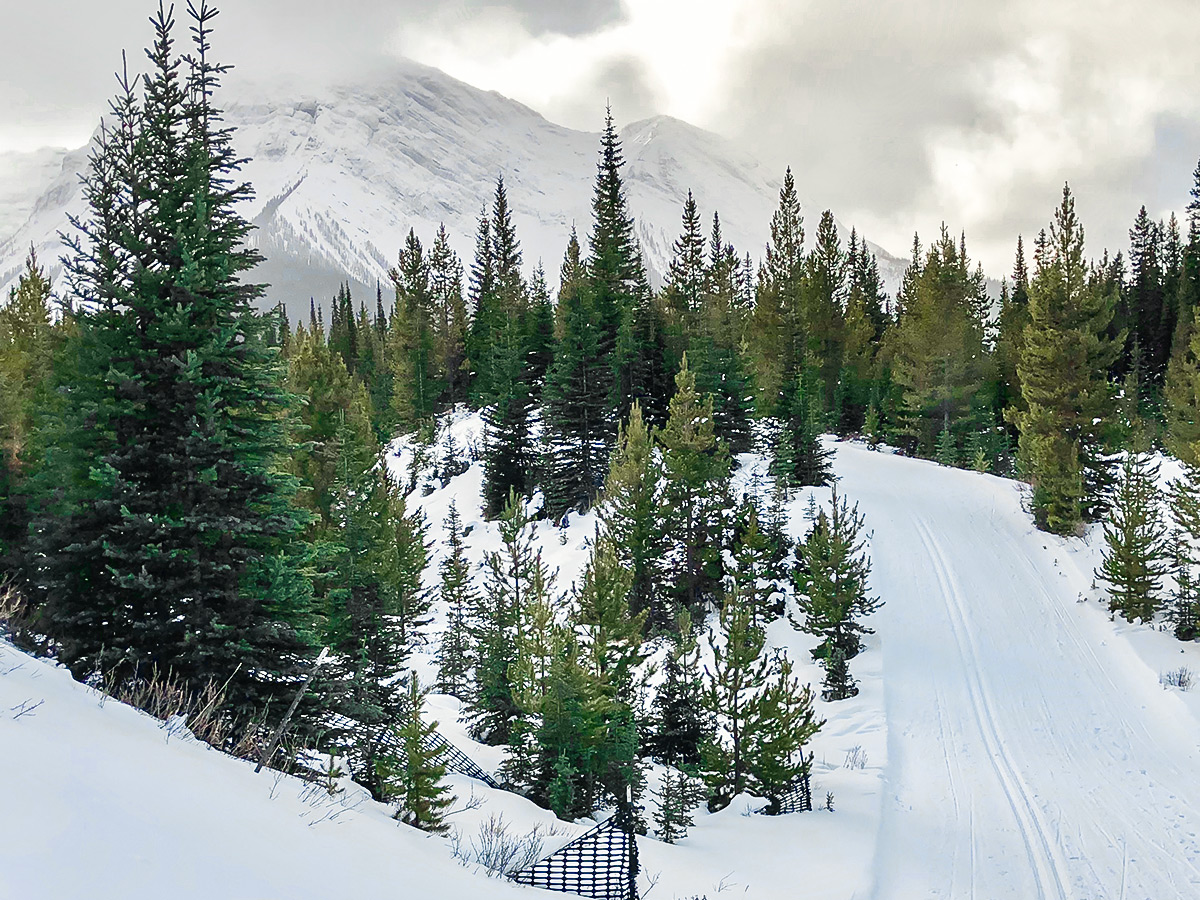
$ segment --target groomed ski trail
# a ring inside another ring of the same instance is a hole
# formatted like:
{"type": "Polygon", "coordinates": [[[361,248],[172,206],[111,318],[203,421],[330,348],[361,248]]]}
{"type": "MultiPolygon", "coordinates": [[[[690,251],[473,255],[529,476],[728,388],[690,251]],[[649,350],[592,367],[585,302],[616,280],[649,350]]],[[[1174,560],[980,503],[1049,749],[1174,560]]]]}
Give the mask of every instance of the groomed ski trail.
{"type": "Polygon", "coordinates": [[[1091,572],[1078,572],[1060,541],[1034,531],[1014,483],[844,444],[837,447],[836,469],[844,495],[859,503],[872,533],[873,582],[886,604],[873,621],[881,636],[888,737],[888,763],[874,869],[874,900],[942,898],[988,900],[1195,900],[1200,892],[1200,726],[1179,698],[1163,690],[1152,672],[1123,641],[1115,640],[1103,616],[1074,602],[1091,584],[1091,572]]]}

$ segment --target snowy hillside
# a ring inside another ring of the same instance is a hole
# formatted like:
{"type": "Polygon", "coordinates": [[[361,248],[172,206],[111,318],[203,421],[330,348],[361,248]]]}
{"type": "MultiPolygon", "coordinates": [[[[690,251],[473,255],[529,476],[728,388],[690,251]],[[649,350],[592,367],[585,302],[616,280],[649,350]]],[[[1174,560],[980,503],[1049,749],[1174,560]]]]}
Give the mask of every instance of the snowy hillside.
{"type": "MultiPolygon", "coordinates": [[[[237,151],[253,160],[244,170],[258,196],[246,213],[259,228],[256,239],[269,260],[258,276],[276,286],[271,297],[306,306],[309,295],[331,295],[347,274],[371,291],[393,262],[410,226],[428,246],[439,224],[445,222],[456,250],[469,264],[480,207],[493,196],[497,175],[503,173],[529,270],[541,259],[554,285],[572,223],[587,233],[599,135],[560,127],[513,100],[463,84],[439,71],[412,63],[399,63],[385,77],[297,97],[243,87],[240,101],[229,101],[227,123],[237,128],[237,151]]],[[[651,271],[664,272],[687,190],[693,190],[707,219],[719,208],[726,239],[757,259],[762,253],[783,172],[771,172],[718,136],[662,116],[623,128],[628,195],[651,271]]],[[[38,193],[0,207],[0,222],[32,208],[31,218],[13,235],[0,230],[0,288],[12,281],[31,242],[47,263],[60,255],[57,232],[66,227],[66,213],[82,211],[77,178],[85,157],[77,151],[50,184],[36,182],[38,193]]],[[[876,248],[888,284],[898,283],[903,265],[876,248]]],[[[813,229],[820,210],[806,209],[813,229]]]]}
{"type": "MultiPolygon", "coordinates": [[[[1162,687],[1159,674],[1185,665],[1200,673],[1200,651],[1150,627],[1112,624],[1091,585],[1098,541],[1064,541],[1032,530],[1017,483],[845,444],[835,445],[840,491],[861,504],[871,531],[872,587],[886,602],[870,623],[878,630],[854,665],[864,690],[854,700],[816,704],[827,723],[813,743],[815,799],[834,793],[836,810],[776,817],[744,815],[755,803],[746,797],[714,816],[697,811],[695,828],[677,846],[641,839],[642,890],[657,898],[734,895],[756,898],[986,898],[996,900],[1132,898],[1162,900],[1200,897],[1200,696],[1162,687]]],[[[50,898],[326,898],[347,896],[428,898],[544,896],[494,880],[452,859],[452,842],[401,827],[352,788],[335,801],[291,778],[259,774],[70,681],[66,673],[0,644],[0,754],[11,772],[0,822],[0,897],[50,898]]],[[[427,515],[436,555],[427,577],[434,581],[443,523],[452,500],[462,515],[473,565],[498,544],[497,526],[479,517],[480,463],[442,487],[419,474],[411,499],[427,515]]],[[[491,814],[502,814],[517,833],[551,824],[552,816],[520,798],[456,776],[451,781],[460,811],[450,818],[467,846],[491,814]]],[[[564,587],[579,575],[595,520],[583,515],[562,532],[540,523],[536,540],[564,587]]],[[[451,698],[432,698],[443,733],[490,770],[499,764],[499,751],[469,741],[451,698]]],[[[787,648],[804,680],[821,677],[807,652],[814,641],[780,620],[769,630],[771,644],[787,648]]],[[[451,426],[460,449],[479,439],[479,417],[458,415],[451,426]]],[[[412,467],[413,447],[402,440],[388,463],[406,479],[412,467]]],[[[559,823],[544,840],[548,851],[586,827],[559,823]]],[[[791,505],[791,532],[805,532],[806,491],[791,505]]],[[[745,490],[762,461],[745,455],[736,480],[745,490]]],[[[432,645],[418,654],[414,664],[427,678],[432,672],[432,645]]]]}
{"type": "Polygon", "coordinates": [[[27,220],[46,187],[61,174],[66,151],[58,148],[45,148],[31,152],[0,152],[0,241],[6,240],[15,234],[27,220]]]}

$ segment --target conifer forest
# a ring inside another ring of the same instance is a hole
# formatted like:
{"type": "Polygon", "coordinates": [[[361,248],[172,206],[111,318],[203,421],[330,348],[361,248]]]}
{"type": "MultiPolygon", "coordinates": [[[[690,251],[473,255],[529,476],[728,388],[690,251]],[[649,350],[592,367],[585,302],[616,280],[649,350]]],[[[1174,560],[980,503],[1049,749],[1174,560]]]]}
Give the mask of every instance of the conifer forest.
{"type": "MultiPolygon", "coordinates": [[[[551,829],[524,868],[565,843],[552,829],[619,818],[631,832],[633,881],[661,897],[684,896],[666,854],[701,839],[709,819],[771,845],[773,821],[804,819],[805,837],[776,841],[797,872],[796,896],[822,839],[869,804],[835,778],[868,766],[865,743],[894,771],[903,680],[889,642],[928,640],[911,654],[934,670],[953,647],[970,669],[1007,640],[973,612],[988,583],[1015,595],[1068,591],[1068,602],[1039,614],[989,602],[987,613],[1033,633],[1094,606],[1087,635],[1136,634],[1188,662],[1200,634],[1200,167],[1186,209],[1159,220],[1142,206],[1122,247],[1088,244],[1071,186],[1047,200],[1040,232],[1012,236],[1012,269],[985,272],[958,229],[913,236],[900,283],[890,284],[864,234],[802,204],[793,170],[785,171],[765,246],[732,246],[719,213],[686,194],[663,272],[647,265],[627,189],[627,146],[601,102],[589,218],[561,234],[561,261],[530,259],[513,215],[528,200],[498,171],[490,196],[479,196],[473,255],[460,258],[451,229],[410,230],[372,293],[348,276],[335,294],[266,303],[237,131],[225,120],[222,22],[208,0],[152,9],[144,55],[129,53],[80,178],[86,209],[61,222],[61,263],[31,250],[0,308],[0,640],[9,658],[50,660],[79,683],[186,728],[218,752],[386,810],[394,829],[428,832],[476,870],[514,875],[516,856],[491,866],[466,834],[475,809],[537,808],[551,829]],[[1005,588],[1008,568],[957,569],[953,541],[1012,508],[1012,525],[990,553],[1027,571],[1005,588]],[[949,534],[928,515],[906,526],[885,500],[954,509],[963,530],[949,534]],[[944,592],[953,642],[908,597],[944,592]],[[904,530],[927,557],[915,558],[891,536],[904,530]],[[886,737],[864,711],[887,708],[886,737]]],[[[1191,853],[1157,844],[1155,861],[1117,847],[1109,869],[1040,800],[1008,753],[1002,706],[1027,687],[972,674],[936,689],[966,692],[1027,848],[1034,886],[988,896],[1094,897],[1191,853]]],[[[907,829],[882,781],[866,790],[885,828],[907,829]]],[[[476,897],[526,889],[479,880],[476,897]]],[[[947,760],[961,790],[975,765],[947,760]]],[[[1153,703],[1186,696],[1153,683],[1153,703]]],[[[1194,811],[1181,799],[1180,828],[1195,828],[1194,811]]],[[[956,880],[948,893],[894,895],[972,897],[956,880]]],[[[1087,819],[1123,834],[1098,807],[1087,819]]],[[[0,747],[13,720],[0,703],[0,747]]],[[[818,878],[816,896],[843,895],[818,878]]],[[[1138,794],[1152,806],[1168,788],[1138,794]]]]}

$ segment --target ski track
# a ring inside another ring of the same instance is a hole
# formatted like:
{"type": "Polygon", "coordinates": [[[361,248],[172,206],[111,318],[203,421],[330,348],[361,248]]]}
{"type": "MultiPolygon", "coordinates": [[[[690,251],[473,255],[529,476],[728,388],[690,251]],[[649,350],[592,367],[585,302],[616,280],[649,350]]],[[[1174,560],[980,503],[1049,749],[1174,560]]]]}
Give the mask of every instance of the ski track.
{"type": "Polygon", "coordinates": [[[888,763],[873,878],[875,900],[922,900],[930,898],[993,900],[1194,900],[1200,896],[1200,725],[1121,641],[1112,640],[1102,616],[1074,602],[1092,576],[1077,569],[1060,542],[1034,531],[1014,483],[842,444],[835,465],[846,496],[859,503],[872,530],[873,583],[888,590],[874,624],[881,636],[888,735],[888,763]]]}

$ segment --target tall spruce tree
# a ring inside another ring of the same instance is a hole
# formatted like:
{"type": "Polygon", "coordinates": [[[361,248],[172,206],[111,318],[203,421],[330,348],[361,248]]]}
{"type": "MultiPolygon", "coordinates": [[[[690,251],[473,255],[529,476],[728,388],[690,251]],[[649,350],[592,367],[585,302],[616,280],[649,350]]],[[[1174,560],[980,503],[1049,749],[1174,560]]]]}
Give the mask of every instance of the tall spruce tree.
{"type": "Polygon", "coordinates": [[[597,390],[608,392],[611,413],[606,419],[610,437],[614,434],[617,422],[624,418],[634,399],[647,406],[651,361],[644,358],[651,348],[644,346],[645,328],[634,328],[638,313],[645,317],[650,292],[632,217],[629,211],[621,172],[624,162],[620,139],[608,108],[602,135],[592,205],[593,216],[586,267],[587,281],[593,315],[598,326],[597,351],[609,364],[608,382],[597,385],[597,390]]]}
{"type": "Polygon", "coordinates": [[[36,527],[46,626],[77,677],[102,668],[119,679],[157,667],[173,671],[193,691],[210,681],[225,683],[228,708],[239,715],[279,714],[311,657],[306,632],[309,590],[296,542],[306,518],[291,501],[296,483],[279,470],[291,406],[275,351],[266,340],[266,321],[250,308],[262,289],[248,277],[261,257],[246,242],[251,227],[237,210],[251,189],[237,179],[238,159],[213,97],[225,68],[209,56],[214,10],[203,1],[189,8],[194,49],[186,61],[174,49],[172,13],[159,9],[147,75],[138,82],[125,77],[108,125],[92,153],[82,192],[90,211],[75,221],[68,266],[78,331],[71,347],[78,368],[54,429],[42,474],[43,495],[36,527]]]}
{"type": "Polygon", "coordinates": [[[791,168],[786,171],[779,197],[779,205],[770,222],[770,237],[764,262],[759,272],[751,330],[755,382],[759,392],[758,412],[764,415],[783,415],[787,405],[785,394],[794,383],[801,360],[802,323],[800,319],[800,298],[804,269],[804,235],[803,220],[791,168]]]}
{"type": "Polygon", "coordinates": [[[1063,199],[1044,245],[1038,247],[1036,270],[1029,287],[1029,320],[1017,369],[1026,408],[1009,413],[1021,432],[1019,447],[1022,469],[1034,484],[1034,517],[1039,528],[1059,534],[1076,534],[1086,513],[1094,508],[1106,486],[1109,465],[1104,455],[1108,438],[1111,390],[1107,375],[1125,339],[1122,333],[1115,341],[1106,334],[1114,314],[1115,297],[1087,275],[1083,254],[1083,229],[1076,216],[1070,188],[1064,186],[1063,199]]]}
{"type": "Polygon", "coordinates": [[[604,355],[602,327],[585,280],[576,235],[572,232],[561,269],[558,308],[561,335],[548,375],[544,395],[546,403],[546,474],[544,487],[548,514],[557,519],[570,510],[589,508],[598,492],[607,453],[607,445],[611,362],[604,355]]]}

